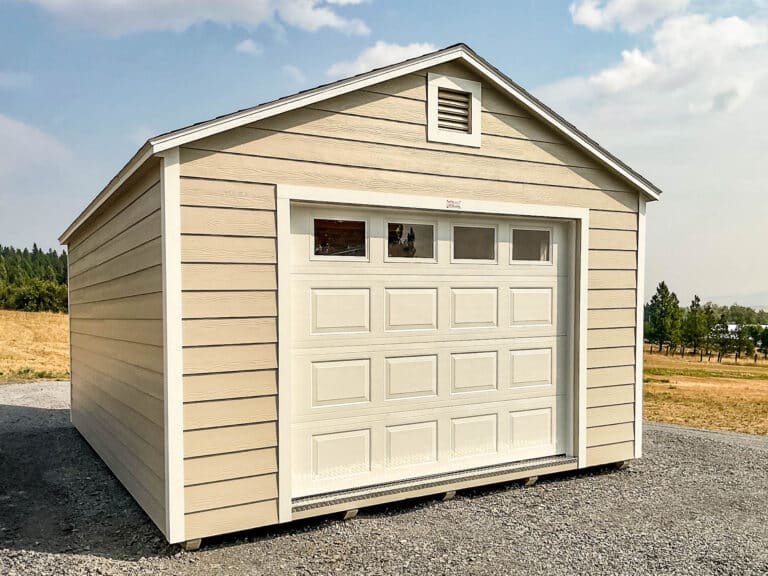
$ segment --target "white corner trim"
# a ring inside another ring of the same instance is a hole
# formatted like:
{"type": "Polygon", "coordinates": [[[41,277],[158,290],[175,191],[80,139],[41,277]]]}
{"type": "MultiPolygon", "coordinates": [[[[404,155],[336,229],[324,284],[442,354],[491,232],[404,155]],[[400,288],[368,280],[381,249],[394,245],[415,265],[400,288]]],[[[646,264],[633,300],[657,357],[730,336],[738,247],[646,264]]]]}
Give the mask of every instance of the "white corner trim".
{"type": "Polygon", "coordinates": [[[185,541],[184,502],[183,394],[182,325],[181,229],[180,182],[180,158],[178,147],[165,152],[162,156],[161,177],[162,259],[163,283],[163,320],[164,376],[165,487],[166,537],[171,544],[185,541]]]}
{"type": "Polygon", "coordinates": [[[278,304],[278,522],[283,523],[292,521],[292,491],[291,480],[292,476],[291,445],[291,328],[291,292],[290,271],[291,255],[290,251],[291,239],[291,213],[290,200],[286,198],[278,198],[276,203],[277,215],[277,250],[278,288],[277,292],[278,304]]]}
{"type": "Polygon", "coordinates": [[[586,214],[577,224],[579,234],[577,247],[579,256],[578,275],[578,283],[576,287],[578,306],[578,315],[576,321],[577,329],[576,352],[577,380],[578,393],[577,398],[577,411],[578,468],[585,468],[587,464],[587,364],[588,312],[588,265],[589,243],[589,210],[586,210],[586,214]]]}
{"type": "Polygon", "coordinates": [[[69,257],[69,251],[67,246],[67,307],[68,327],[69,347],[68,345],[69,355],[69,364],[70,386],[69,394],[70,404],[69,402],[70,410],[70,423],[74,423],[72,421],[73,402],[72,404],[74,380],[73,373],[72,348],[72,325],[71,302],[71,294],[70,271],[71,263],[69,257]]]}
{"type": "Polygon", "coordinates": [[[476,147],[481,147],[481,120],[482,98],[482,84],[478,82],[439,74],[429,73],[427,79],[427,137],[428,141],[476,147]],[[438,93],[440,87],[467,93],[471,96],[470,113],[470,133],[464,133],[453,130],[447,130],[439,128],[438,115],[438,93]]]}
{"type": "Polygon", "coordinates": [[[635,381],[634,450],[634,458],[642,458],[643,411],[643,377],[644,329],[644,294],[646,239],[646,201],[640,197],[638,206],[637,263],[637,280],[636,338],[635,381]]]}
{"type": "Polygon", "coordinates": [[[290,336],[290,257],[290,209],[292,201],[393,208],[435,210],[464,213],[478,213],[551,218],[575,221],[577,234],[578,281],[575,285],[577,308],[574,314],[574,353],[576,364],[574,388],[576,392],[576,450],[579,468],[586,468],[587,354],[587,324],[589,221],[589,209],[583,208],[475,200],[342,189],[325,188],[277,184],[278,271],[278,423],[279,445],[278,450],[279,472],[279,522],[288,522],[291,517],[291,480],[290,476],[291,454],[290,419],[291,415],[290,376],[291,343],[290,336]]]}

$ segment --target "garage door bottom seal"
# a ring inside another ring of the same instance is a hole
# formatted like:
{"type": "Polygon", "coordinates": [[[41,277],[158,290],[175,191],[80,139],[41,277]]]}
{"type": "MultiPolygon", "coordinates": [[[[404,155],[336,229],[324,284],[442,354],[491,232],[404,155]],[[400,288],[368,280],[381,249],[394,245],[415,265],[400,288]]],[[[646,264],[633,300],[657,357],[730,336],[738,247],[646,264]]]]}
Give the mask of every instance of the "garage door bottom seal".
{"type": "Polygon", "coordinates": [[[367,486],[363,488],[326,493],[293,499],[292,504],[292,512],[297,512],[355,501],[365,498],[369,499],[414,490],[418,490],[442,485],[454,482],[497,476],[508,473],[559,466],[577,463],[577,458],[564,455],[533,459],[518,462],[447,473],[438,474],[396,482],[367,486]]]}

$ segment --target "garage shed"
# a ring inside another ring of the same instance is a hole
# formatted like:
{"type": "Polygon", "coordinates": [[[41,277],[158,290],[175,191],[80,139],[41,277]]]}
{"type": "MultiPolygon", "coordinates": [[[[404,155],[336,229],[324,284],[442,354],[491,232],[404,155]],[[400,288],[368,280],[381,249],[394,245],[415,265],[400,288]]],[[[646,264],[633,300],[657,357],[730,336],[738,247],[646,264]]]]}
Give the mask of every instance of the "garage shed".
{"type": "Polygon", "coordinates": [[[641,456],[642,294],[646,202],[658,199],[658,189],[462,44],[151,138],[59,238],[69,249],[71,332],[72,422],[172,544],[420,495],[624,461],[641,456]]]}

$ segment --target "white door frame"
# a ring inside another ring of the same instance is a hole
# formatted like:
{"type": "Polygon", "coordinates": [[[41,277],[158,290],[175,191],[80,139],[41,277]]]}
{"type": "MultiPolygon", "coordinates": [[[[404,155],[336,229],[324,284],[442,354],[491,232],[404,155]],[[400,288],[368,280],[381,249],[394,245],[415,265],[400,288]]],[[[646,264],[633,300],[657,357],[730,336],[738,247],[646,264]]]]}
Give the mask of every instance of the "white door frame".
{"type": "Polygon", "coordinates": [[[576,380],[574,438],[579,469],[586,466],[587,315],[587,269],[589,238],[589,209],[580,208],[452,198],[301,186],[278,184],[277,197],[278,335],[278,501],[280,523],[292,521],[291,456],[291,284],[290,280],[291,258],[291,201],[303,201],[360,206],[426,210],[528,217],[541,217],[574,221],[576,230],[574,264],[576,291],[570,309],[575,366],[573,371],[576,380]]]}

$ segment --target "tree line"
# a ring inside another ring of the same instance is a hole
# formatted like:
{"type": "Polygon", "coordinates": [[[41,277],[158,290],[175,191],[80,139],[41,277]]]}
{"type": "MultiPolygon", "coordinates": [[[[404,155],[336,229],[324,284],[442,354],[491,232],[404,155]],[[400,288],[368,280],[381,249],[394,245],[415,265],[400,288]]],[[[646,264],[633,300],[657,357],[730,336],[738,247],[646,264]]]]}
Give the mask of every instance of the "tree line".
{"type": "Polygon", "coordinates": [[[742,357],[756,357],[758,351],[768,358],[768,311],[738,305],[720,306],[707,301],[704,305],[696,294],[688,307],[681,307],[677,295],[670,291],[665,282],[660,282],[651,300],[645,306],[645,340],[653,344],[660,352],[666,350],[666,354],[679,352],[682,356],[687,352],[710,358],[715,354],[718,362],[733,353],[737,361],[742,357]]]}
{"type": "Polygon", "coordinates": [[[43,251],[35,244],[31,250],[26,248],[22,249],[0,245],[0,308],[29,311],[43,311],[66,312],[68,308],[67,279],[67,255],[65,251],[59,253],[55,250],[43,251]]]}

